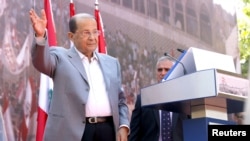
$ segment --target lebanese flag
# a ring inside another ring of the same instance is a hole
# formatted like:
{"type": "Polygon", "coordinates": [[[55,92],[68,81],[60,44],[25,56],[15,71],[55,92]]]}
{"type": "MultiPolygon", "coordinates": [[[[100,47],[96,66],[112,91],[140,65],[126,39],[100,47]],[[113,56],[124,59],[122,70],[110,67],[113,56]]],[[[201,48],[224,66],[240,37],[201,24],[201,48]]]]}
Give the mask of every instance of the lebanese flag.
{"type": "MultiPolygon", "coordinates": [[[[52,79],[47,76],[46,75],[41,73],[40,82],[40,87],[38,103],[38,116],[37,120],[38,120],[37,126],[36,141],[42,141],[43,139],[44,131],[48,114],[49,106],[52,93],[53,83],[52,79]]],[[[54,46],[57,44],[56,39],[56,31],[55,29],[53,15],[51,5],[51,1],[49,0],[44,0],[44,8],[46,13],[47,21],[47,26],[48,40],[49,46],[54,46]]]]}
{"type": "Polygon", "coordinates": [[[73,1],[74,0],[70,0],[69,8],[70,10],[70,17],[74,16],[75,14],[75,7],[73,1]]]}
{"type": "MultiPolygon", "coordinates": [[[[75,7],[73,1],[74,0],[70,0],[69,8],[70,18],[75,15],[75,7]]],[[[73,47],[74,45],[72,41],[70,39],[70,47],[73,47]]]]}
{"type": "Polygon", "coordinates": [[[104,33],[103,23],[102,20],[101,15],[98,8],[98,0],[96,0],[95,3],[95,16],[97,23],[97,28],[100,32],[100,34],[98,38],[99,38],[98,52],[103,53],[107,53],[106,46],[105,38],[104,33]]]}

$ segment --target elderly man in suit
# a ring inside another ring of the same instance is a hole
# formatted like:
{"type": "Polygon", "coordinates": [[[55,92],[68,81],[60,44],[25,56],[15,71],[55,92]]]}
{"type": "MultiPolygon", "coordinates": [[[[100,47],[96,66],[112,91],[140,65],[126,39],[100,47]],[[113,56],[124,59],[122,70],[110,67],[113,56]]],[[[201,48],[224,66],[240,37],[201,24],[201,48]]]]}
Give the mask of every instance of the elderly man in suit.
{"type": "MultiPolygon", "coordinates": [[[[130,126],[131,133],[129,136],[129,141],[165,141],[164,139],[165,139],[162,135],[165,133],[161,132],[161,128],[163,124],[163,122],[161,122],[161,113],[164,111],[151,108],[147,108],[141,107],[141,95],[138,95],[136,101],[135,108],[132,113],[132,116],[130,126]]],[[[182,120],[187,118],[187,116],[185,115],[180,114],[172,112],[170,114],[171,121],[171,125],[167,125],[166,129],[167,128],[170,128],[172,131],[167,135],[166,139],[169,138],[167,141],[183,141],[182,120]]],[[[166,74],[171,68],[173,66],[174,60],[166,56],[162,56],[164,57],[159,58],[156,65],[156,73],[157,81],[160,83],[166,74]]]]}
{"type": "Polygon", "coordinates": [[[32,48],[32,58],[33,64],[36,69],[52,78],[54,82],[53,94],[46,124],[44,138],[45,141],[116,141],[126,141],[129,131],[129,125],[128,108],[125,103],[125,97],[121,87],[121,78],[120,65],[117,59],[105,54],[96,53],[98,42],[99,31],[97,29],[97,24],[95,19],[92,15],[85,13],[77,14],[70,19],[69,24],[69,30],[68,37],[74,44],[74,46],[68,49],[61,47],[50,47],[46,46],[47,35],[46,30],[47,19],[44,10],[41,11],[41,15],[40,18],[32,8],[29,12],[32,25],[35,35],[35,39],[32,48]]]}

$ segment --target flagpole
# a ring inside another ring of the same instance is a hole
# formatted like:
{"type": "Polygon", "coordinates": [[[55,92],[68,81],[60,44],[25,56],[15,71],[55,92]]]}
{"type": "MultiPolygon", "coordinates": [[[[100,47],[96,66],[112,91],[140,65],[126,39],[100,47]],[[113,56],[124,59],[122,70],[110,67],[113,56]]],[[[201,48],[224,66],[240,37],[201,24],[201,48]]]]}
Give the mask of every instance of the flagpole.
{"type": "Polygon", "coordinates": [[[100,34],[98,38],[99,39],[98,46],[98,52],[103,53],[107,53],[106,46],[105,38],[104,33],[104,29],[102,20],[100,12],[98,7],[99,3],[98,0],[95,0],[95,16],[97,23],[97,28],[100,32],[100,34]]]}
{"type": "Polygon", "coordinates": [[[99,6],[98,0],[95,0],[95,9],[98,10],[98,4],[99,6]]]}
{"type": "Polygon", "coordinates": [[[35,0],[33,0],[33,8],[35,11],[35,7],[36,5],[35,0]]]}
{"type": "Polygon", "coordinates": [[[69,9],[71,10],[69,11],[70,17],[71,17],[75,15],[75,7],[73,1],[74,0],[70,0],[69,9]]]}

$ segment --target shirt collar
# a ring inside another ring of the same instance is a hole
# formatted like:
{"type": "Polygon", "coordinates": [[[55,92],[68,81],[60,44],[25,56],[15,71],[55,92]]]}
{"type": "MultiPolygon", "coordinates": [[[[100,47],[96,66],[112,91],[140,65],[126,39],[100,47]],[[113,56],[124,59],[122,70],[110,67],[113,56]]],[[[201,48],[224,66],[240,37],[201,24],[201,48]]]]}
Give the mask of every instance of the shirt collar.
{"type": "MultiPolygon", "coordinates": [[[[81,59],[81,60],[88,59],[86,58],[88,57],[83,54],[74,46],[75,49],[77,53],[81,59]]],[[[91,61],[95,60],[98,61],[98,57],[96,55],[94,51],[93,56],[91,59],[91,61]]]]}

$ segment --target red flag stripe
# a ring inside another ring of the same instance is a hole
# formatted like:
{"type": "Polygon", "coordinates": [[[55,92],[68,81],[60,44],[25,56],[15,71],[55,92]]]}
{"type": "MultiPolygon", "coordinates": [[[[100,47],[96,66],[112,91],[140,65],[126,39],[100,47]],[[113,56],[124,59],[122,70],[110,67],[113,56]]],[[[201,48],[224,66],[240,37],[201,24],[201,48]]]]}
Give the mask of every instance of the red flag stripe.
{"type": "Polygon", "coordinates": [[[70,13],[70,17],[74,16],[75,14],[75,7],[73,1],[74,0],[71,0],[69,5],[70,13]]]}
{"type": "Polygon", "coordinates": [[[95,9],[95,16],[97,23],[97,28],[100,32],[99,38],[99,42],[98,51],[101,53],[107,53],[106,46],[105,38],[104,33],[103,24],[102,20],[101,15],[98,8],[98,3],[96,0],[95,6],[96,4],[95,9]]]}
{"type": "Polygon", "coordinates": [[[46,112],[39,107],[38,108],[38,116],[37,120],[38,120],[37,128],[36,141],[41,141],[43,140],[43,136],[46,123],[47,117],[48,116],[46,112]]]}
{"type": "Polygon", "coordinates": [[[55,46],[57,44],[56,39],[56,32],[55,28],[53,15],[51,5],[51,1],[49,0],[44,0],[44,8],[46,13],[47,21],[48,21],[47,24],[48,36],[49,46],[55,46]]]}

